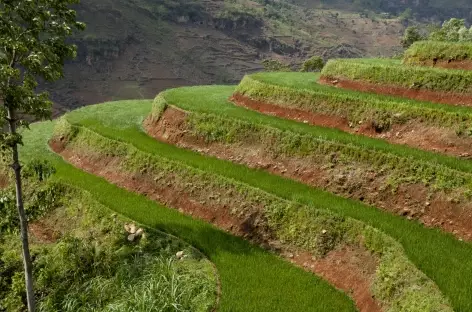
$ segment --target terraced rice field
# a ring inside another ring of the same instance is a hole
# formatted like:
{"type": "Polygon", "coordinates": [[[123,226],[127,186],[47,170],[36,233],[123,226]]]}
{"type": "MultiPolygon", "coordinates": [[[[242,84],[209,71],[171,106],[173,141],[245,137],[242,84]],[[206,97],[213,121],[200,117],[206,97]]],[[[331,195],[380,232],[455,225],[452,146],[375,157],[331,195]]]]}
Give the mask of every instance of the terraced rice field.
{"type": "Polygon", "coordinates": [[[407,51],[404,57],[404,62],[407,64],[436,67],[444,68],[468,70],[472,69],[472,44],[465,42],[452,43],[448,42],[421,41],[419,42],[415,42],[407,51]]]}
{"type": "MultiPolygon", "coordinates": [[[[318,83],[319,75],[303,73],[262,73],[245,77],[239,86],[210,86],[173,89],[159,94],[154,100],[111,102],[79,109],[53,122],[38,123],[25,133],[25,145],[21,151],[25,161],[40,155],[52,162],[57,169],[54,179],[88,192],[100,204],[148,227],[174,235],[201,251],[215,266],[218,276],[215,311],[472,311],[472,164],[470,160],[472,108],[405,99],[342,89],[318,83]]],[[[336,66],[371,67],[401,67],[397,61],[354,61],[329,65],[322,76],[338,80],[336,66]]]]}

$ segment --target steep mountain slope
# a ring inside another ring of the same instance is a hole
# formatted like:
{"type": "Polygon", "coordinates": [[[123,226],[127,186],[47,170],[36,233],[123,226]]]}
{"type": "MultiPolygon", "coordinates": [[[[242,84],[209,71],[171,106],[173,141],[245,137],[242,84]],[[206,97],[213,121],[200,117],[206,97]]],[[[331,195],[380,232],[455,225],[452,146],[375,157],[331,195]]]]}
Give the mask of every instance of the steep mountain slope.
{"type": "Polygon", "coordinates": [[[182,85],[236,82],[244,75],[261,69],[261,60],[268,57],[279,58],[294,64],[313,54],[321,54],[327,57],[345,57],[390,55],[399,50],[399,38],[405,26],[398,18],[388,18],[384,15],[359,14],[353,5],[340,2],[329,6],[321,1],[301,1],[297,4],[284,1],[214,0],[84,0],[76,7],[80,20],[86,22],[88,27],[84,33],[77,35],[74,41],[79,47],[78,58],[66,65],[65,79],[48,87],[56,104],[55,115],[76,107],[108,100],[134,98],[150,98],[162,89],[182,85]],[[349,9],[340,10],[343,6],[349,9]]]}

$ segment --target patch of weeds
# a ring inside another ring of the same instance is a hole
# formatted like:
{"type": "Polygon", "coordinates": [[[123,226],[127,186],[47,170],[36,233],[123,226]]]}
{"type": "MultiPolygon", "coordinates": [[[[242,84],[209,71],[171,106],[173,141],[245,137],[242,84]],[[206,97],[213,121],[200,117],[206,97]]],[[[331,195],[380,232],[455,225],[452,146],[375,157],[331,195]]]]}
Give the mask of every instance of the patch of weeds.
{"type": "MultiPolygon", "coordinates": [[[[48,219],[55,220],[45,231],[59,233],[59,237],[50,242],[44,243],[35,240],[31,245],[34,269],[35,289],[38,300],[38,311],[148,311],[149,307],[160,309],[166,309],[171,306],[183,311],[208,311],[214,306],[216,297],[216,277],[212,265],[198,252],[190,246],[175,238],[149,228],[145,228],[141,237],[133,241],[128,240],[128,234],[124,229],[124,224],[131,221],[111,213],[108,209],[97,202],[87,193],[57,182],[43,182],[44,186],[40,190],[51,190],[46,193],[39,191],[42,196],[28,196],[28,207],[34,207],[35,214],[29,214],[30,221],[41,219],[43,225],[51,223],[48,219]],[[180,260],[175,258],[176,251],[183,251],[186,259],[180,260]],[[51,209],[39,209],[45,205],[51,209]],[[44,204],[38,206],[37,201],[44,204]]],[[[24,282],[19,241],[17,232],[2,228],[0,240],[0,311],[25,311],[24,282]]]]}

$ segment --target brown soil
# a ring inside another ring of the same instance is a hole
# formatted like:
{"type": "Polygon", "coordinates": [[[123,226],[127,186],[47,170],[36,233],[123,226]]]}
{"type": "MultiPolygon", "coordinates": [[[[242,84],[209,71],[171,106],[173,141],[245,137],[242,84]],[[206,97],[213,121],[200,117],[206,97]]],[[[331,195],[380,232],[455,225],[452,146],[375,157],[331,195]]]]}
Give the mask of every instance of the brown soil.
{"type": "Polygon", "coordinates": [[[291,262],[303,267],[328,281],[337,288],[343,290],[354,299],[359,311],[373,312],[382,311],[381,307],[372,295],[370,290],[372,283],[378,264],[378,259],[368,251],[360,247],[344,246],[330,252],[327,256],[321,259],[314,258],[311,254],[304,252],[285,254],[291,261],[291,262]]]}
{"type": "Polygon", "coordinates": [[[0,189],[4,189],[8,187],[10,182],[10,179],[7,174],[1,173],[0,174],[0,189]]]}
{"type": "Polygon", "coordinates": [[[415,63],[415,65],[417,64],[423,66],[436,67],[448,69],[470,70],[472,70],[472,61],[470,60],[436,60],[438,61],[430,60],[425,60],[427,61],[422,61],[415,63]]]}
{"type": "Polygon", "coordinates": [[[36,241],[42,243],[53,243],[57,241],[61,236],[61,232],[56,230],[53,225],[48,222],[47,218],[45,218],[31,223],[28,225],[31,236],[32,241],[36,241]]]}
{"type": "MultiPolygon", "coordinates": [[[[288,252],[291,248],[273,240],[269,240],[265,229],[253,225],[254,213],[249,216],[237,216],[232,215],[228,206],[223,204],[218,205],[213,202],[202,202],[200,197],[193,191],[186,192],[171,183],[165,188],[158,188],[151,178],[142,173],[136,173],[133,177],[118,171],[120,159],[98,155],[94,155],[88,151],[83,151],[70,149],[58,141],[51,141],[50,145],[52,149],[74,165],[86,171],[105,178],[110,182],[127,189],[147,196],[151,199],[161,202],[170,207],[177,207],[179,211],[214,224],[220,228],[231,233],[248,239],[278,253],[289,261],[321,276],[338,288],[347,292],[355,301],[361,312],[373,312],[382,311],[379,304],[371,294],[370,288],[377,261],[374,256],[358,247],[346,247],[330,252],[326,258],[318,259],[313,258],[308,252],[302,252],[295,255],[288,252]]],[[[172,110],[172,114],[181,115],[182,111],[172,110]]],[[[231,195],[227,194],[229,200],[235,202],[231,195]]],[[[259,207],[255,207],[256,212],[259,207]]]]}
{"type": "Polygon", "coordinates": [[[317,114],[298,109],[288,108],[266,103],[261,101],[254,100],[239,93],[236,93],[229,99],[233,102],[238,105],[267,114],[293,120],[296,120],[301,122],[325,127],[336,128],[346,131],[350,131],[349,123],[346,118],[323,114],[317,114]]]}
{"type": "Polygon", "coordinates": [[[461,106],[472,106],[472,95],[469,95],[457,93],[435,91],[420,89],[413,89],[396,86],[383,85],[362,81],[356,81],[345,79],[338,79],[340,78],[332,79],[321,76],[318,83],[338,87],[340,88],[372,93],[402,97],[416,100],[433,102],[437,103],[461,106]]]}
{"type": "Polygon", "coordinates": [[[125,175],[115,169],[119,166],[120,160],[116,158],[106,157],[99,155],[90,156],[84,153],[64,147],[60,142],[53,141],[49,144],[55,152],[61,154],[63,158],[79,168],[99,176],[104,177],[109,181],[119,186],[147,196],[166,205],[173,207],[179,207],[179,211],[192,215],[198,216],[199,218],[212,223],[225,230],[230,231],[242,236],[244,235],[244,223],[230,215],[227,209],[220,209],[207,203],[201,203],[192,199],[190,192],[174,192],[172,183],[166,187],[156,189],[156,185],[151,178],[142,173],[137,173],[133,176],[125,175]]]}
{"type": "Polygon", "coordinates": [[[301,110],[282,107],[275,104],[271,104],[260,101],[254,100],[240,94],[234,94],[231,99],[235,104],[266,114],[272,115],[286,119],[294,120],[313,125],[334,128],[347,132],[355,134],[359,134],[375,138],[383,139],[389,142],[397,144],[402,144],[444,154],[461,157],[470,157],[472,154],[472,139],[458,137],[453,129],[437,127],[424,124],[417,120],[411,120],[404,124],[394,124],[389,130],[380,133],[375,131],[371,121],[366,121],[356,127],[351,127],[347,118],[323,114],[317,114],[301,110]]]}
{"type": "Polygon", "coordinates": [[[147,119],[145,126],[148,133],[156,139],[199,152],[246,165],[252,168],[264,169],[275,174],[291,178],[309,185],[349,198],[362,201],[366,203],[408,218],[417,220],[429,227],[438,227],[459,237],[466,240],[472,240],[472,203],[457,194],[434,190],[422,184],[401,184],[395,191],[387,186],[388,178],[385,173],[377,172],[367,164],[360,163],[352,164],[346,164],[339,161],[337,155],[331,155],[329,160],[322,156],[300,157],[273,157],[267,151],[265,147],[257,144],[231,144],[207,143],[201,138],[195,137],[185,129],[186,113],[169,106],[158,122],[153,124],[147,119]]]}

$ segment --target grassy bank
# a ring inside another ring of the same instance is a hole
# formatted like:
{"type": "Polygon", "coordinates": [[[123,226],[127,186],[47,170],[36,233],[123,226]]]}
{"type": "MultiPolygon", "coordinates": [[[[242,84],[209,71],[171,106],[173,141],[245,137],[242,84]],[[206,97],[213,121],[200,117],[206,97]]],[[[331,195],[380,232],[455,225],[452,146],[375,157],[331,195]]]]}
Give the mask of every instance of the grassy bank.
{"type": "Polygon", "coordinates": [[[347,245],[363,247],[378,256],[379,260],[372,287],[375,297],[392,312],[415,309],[420,310],[431,309],[439,311],[449,311],[448,304],[432,281],[415,268],[405,255],[402,246],[381,232],[356,220],[339,216],[331,212],[285,200],[256,188],[207,171],[202,171],[159,155],[146,153],[129,144],[106,138],[83,127],[71,126],[63,119],[56,129],[55,138],[65,138],[69,149],[73,150],[76,157],[98,159],[113,158],[114,169],[130,177],[145,172],[148,181],[154,181],[152,188],[158,190],[171,184],[174,191],[181,196],[191,196],[192,201],[199,202],[204,201],[206,206],[220,206],[219,209],[226,210],[235,218],[260,220],[253,226],[253,235],[263,237],[267,235],[286,244],[307,250],[316,256],[322,257],[339,246],[347,245]],[[190,195],[185,195],[187,189],[190,195]]]}
{"type": "MultiPolygon", "coordinates": [[[[380,211],[373,207],[338,197],[291,180],[275,176],[263,171],[250,169],[246,167],[204,156],[166,144],[158,142],[147,136],[138,124],[146,117],[150,110],[150,103],[133,104],[124,102],[90,107],[73,112],[68,116],[68,120],[74,124],[84,126],[110,139],[126,142],[140,150],[151,154],[164,156],[186,164],[189,166],[230,178],[255,187],[279,197],[356,219],[382,231],[401,243],[409,259],[439,286],[440,290],[449,298],[455,311],[468,311],[472,309],[472,245],[468,243],[458,241],[453,237],[436,230],[428,229],[417,223],[380,211]],[[124,114],[109,114],[122,111],[124,114]]],[[[235,113],[256,118],[267,118],[265,116],[229,105],[214,106],[213,108],[222,113],[229,114],[235,113]]],[[[209,92],[210,88],[203,88],[202,93],[207,94],[207,108],[212,99],[221,97],[209,92]]],[[[233,91],[231,87],[222,87],[229,95],[233,91]]],[[[195,109],[205,110],[206,108],[195,103],[195,109]]],[[[278,119],[274,118],[273,123],[288,124],[278,119]]],[[[195,241],[186,239],[195,246],[200,246],[195,241]]],[[[290,125],[295,127],[304,126],[294,122],[290,125]]],[[[104,186],[104,191],[108,191],[111,186],[104,186]]],[[[182,231],[179,235],[186,237],[186,232],[182,231]]],[[[210,260],[216,262],[210,251],[210,260]]],[[[221,275],[223,269],[217,266],[221,275]]]]}
{"type": "Polygon", "coordinates": [[[354,124],[369,121],[381,126],[383,130],[388,129],[393,124],[399,124],[414,120],[425,124],[449,128],[459,134],[466,132],[472,123],[472,109],[465,107],[453,106],[422,102],[341,89],[318,84],[319,74],[307,73],[259,73],[244,77],[235,91],[252,99],[293,109],[299,109],[314,113],[319,113],[343,117],[347,119],[354,124]]]}
{"type": "MultiPolygon", "coordinates": [[[[66,163],[58,156],[49,151],[47,143],[53,132],[54,123],[42,123],[32,125],[33,132],[25,131],[25,146],[21,150],[23,161],[42,155],[53,163],[57,171],[54,179],[85,190],[98,202],[121,214],[145,225],[177,236],[203,252],[217,267],[222,289],[219,311],[285,311],[293,309],[299,311],[355,311],[355,307],[349,298],[314,276],[243,240],[219,230],[208,224],[183,215],[177,211],[158,204],[139,195],[128,192],[108,183],[103,179],[81,171],[66,163]]],[[[131,130],[136,131],[142,119],[151,111],[151,101],[128,101],[120,103],[121,109],[114,105],[95,106],[81,112],[86,115],[81,117],[81,113],[75,114],[75,118],[87,118],[100,111],[102,112],[94,117],[107,120],[102,126],[115,124],[117,128],[105,128],[110,131],[123,134],[131,130]]],[[[138,130],[141,136],[148,137],[138,130]]],[[[134,140],[132,135],[129,139],[134,140]]]]}
{"type": "Polygon", "coordinates": [[[448,42],[426,41],[420,41],[412,44],[406,51],[404,55],[404,63],[413,65],[426,63],[430,64],[434,62],[441,61],[449,62],[450,61],[472,61],[472,44],[465,42],[448,42]]]}
{"type": "Polygon", "coordinates": [[[465,95],[472,95],[472,72],[459,70],[451,70],[435,68],[414,66],[403,66],[399,64],[385,64],[381,61],[372,60],[370,63],[364,60],[353,59],[345,60],[340,59],[328,61],[322,71],[322,77],[333,80],[342,79],[371,83],[386,87],[393,86],[416,90],[426,90],[433,91],[448,92],[465,95]]]}

